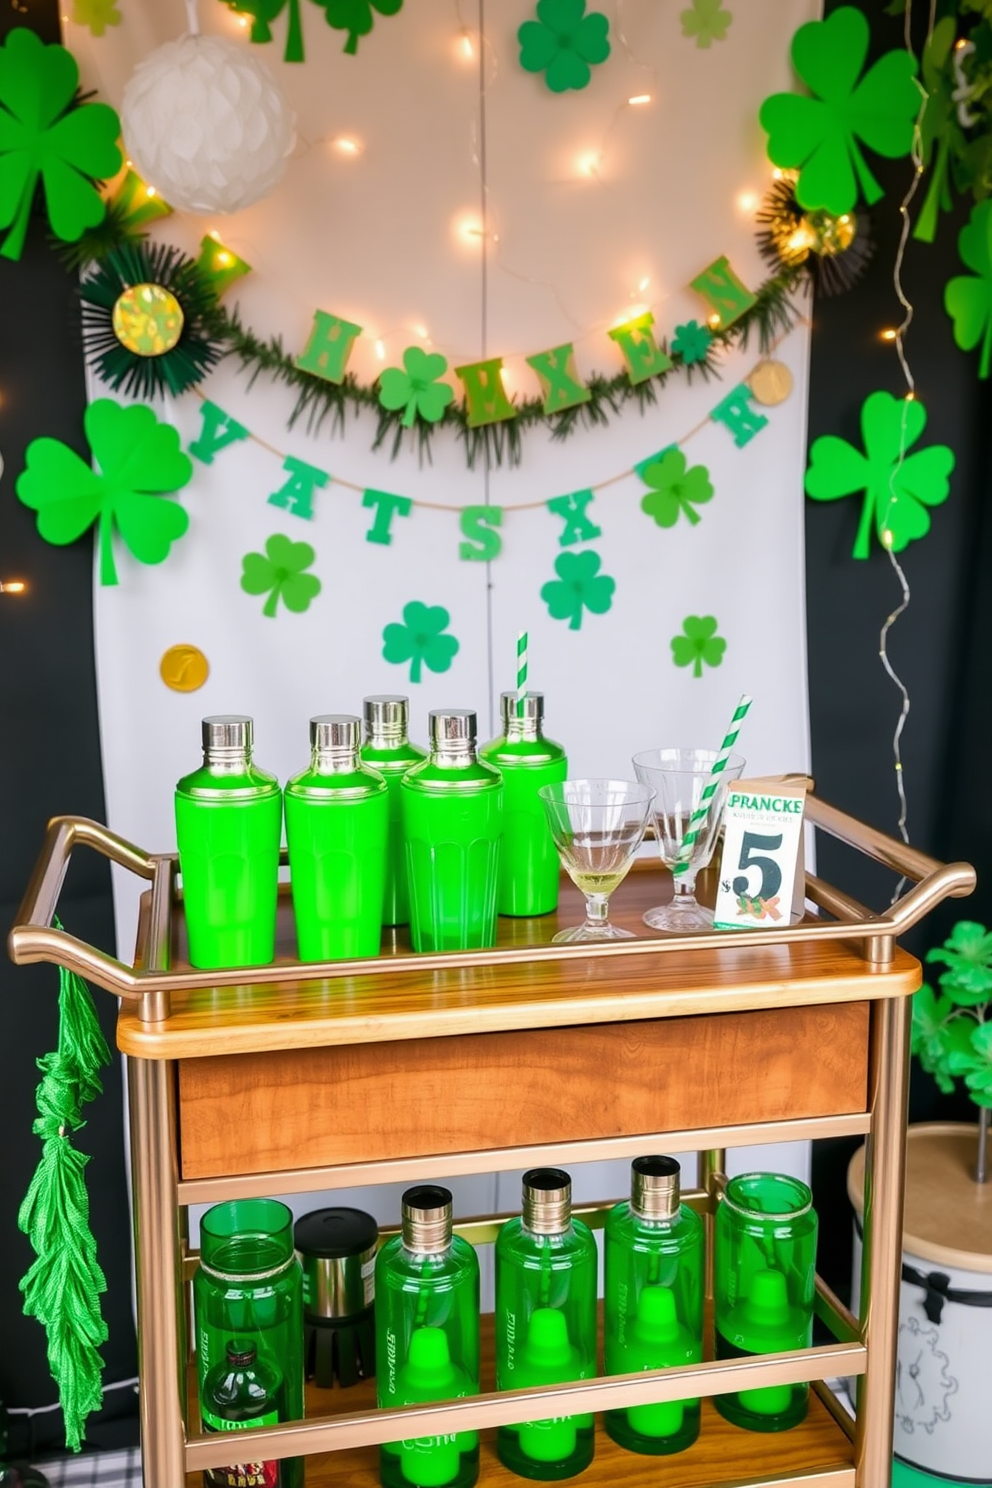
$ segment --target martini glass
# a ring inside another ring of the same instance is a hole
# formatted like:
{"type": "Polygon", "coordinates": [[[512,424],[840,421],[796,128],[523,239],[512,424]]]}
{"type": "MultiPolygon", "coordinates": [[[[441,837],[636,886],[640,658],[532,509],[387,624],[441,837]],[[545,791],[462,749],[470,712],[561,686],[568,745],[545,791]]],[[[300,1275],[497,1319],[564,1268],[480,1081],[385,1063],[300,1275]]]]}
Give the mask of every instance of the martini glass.
{"type": "Polygon", "coordinates": [[[554,943],[596,941],[635,938],[631,932],[612,925],[608,918],[608,898],[627,874],[644,836],[655,791],[648,786],[634,782],[603,779],[563,781],[541,787],[538,793],[543,801],[552,835],[562,863],[574,883],[586,897],[586,919],[584,924],[560,931],[553,939],[554,943]]]}
{"type": "MultiPolygon", "coordinates": [[[[632,760],[638,780],[656,792],[653,809],[656,833],[662,864],[671,870],[680,859],[682,844],[689,822],[712,775],[712,768],[718,756],[713,750],[655,749],[636,754],[632,760]]],[[[693,933],[713,928],[713,912],[698,903],[695,896],[696,874],[710,862],[730,783],[739,778],[746,762],[740,754],[730,754],[702,823],[685,871],[673,875],[674,891],[672,902],[645,912],[644,923],[662,931],[693,933]]]]}

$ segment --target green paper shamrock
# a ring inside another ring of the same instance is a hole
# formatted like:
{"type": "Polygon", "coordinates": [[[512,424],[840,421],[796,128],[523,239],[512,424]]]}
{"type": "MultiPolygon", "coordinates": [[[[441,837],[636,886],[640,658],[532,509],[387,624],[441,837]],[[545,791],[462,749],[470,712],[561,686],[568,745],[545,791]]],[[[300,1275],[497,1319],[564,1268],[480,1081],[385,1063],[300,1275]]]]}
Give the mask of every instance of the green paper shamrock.
{"type": "Polygon", "coordinates": [[[722,0],[692,0],[691,8],[681,12],[682,33],[686,38],[696,37],[696,48],[708,48],[712,42],[725,40],[727,31],[733,19],[731,12],[722,8],[722,0]]]}
{"type": "Polygon", "coordinates": [[[911,541],[924,537],[930,529],[930,517],[926,508],[946,501],[955,458],[950,448],[938,444],[908,455],[899,463],[900,449],[907,450],[920,438],[926,424],[926,412],[919,399],[897,399],[883,390],[870,394],[861,409],[861,426],[865,455],[841,437],[823,436],[813,442],[805,483],[806,494],[814,500],[836,500],[863,490],[865,495],[853,552],[855,559],[868,558],[873,517],[879,541],[894,552],[901,552],[911,541]]]}
{"type": "Polygon", "coordinates": [[[580,630],[584,608],[595,614],[605,614],[611,607],[616,584],[612,577],[600,574],[601,557],[591,550],[578,553],[561,553],[553,564],[558,578],[543,584],[540,594],[553,619],[568,620],[570,630],[580,630]]]}
{"type": "Polygon", "coordinates": [[[427,353],[416,345],[406,349],[403,355],[404,370],[393,368],[384,369],[380,377],[379,403],[389,411],[405,408],[402,424],[409,428],[418,416],[428,422],[434,423],[440,420],[454,396],[453,387],[438,380],[447,369],[448,364],[444,356],[437,353],[427,353]]]}
{"type": "Polygon", "coordinates": [[[992,999],[992,935],[981,923],[962,921],[956,923],[943,947],[932,949],[926,956],[928,963],[942,963],[949,969],[940,976],[940,985],[953,988],[953,1001],[960,1006],[974,1006],[992,999]]]}
{"type": "Polygon", "coordinates": [[[121,22],[121,16],[114,0],[73,0],[72,20],[75,24],[87,27],[93,36],[100,37],[104,35],[107,26],[118,26],[121,22]]]}
{"type": "Polygon", "coordinates": [[[684,512],[690,524],[697,525],[701,519],[694,507],[711,501],[713,490],[706,467],[699,465],[688,469],[685,455],[679,449],[671,449],[663,454],[660,459],[647,465],[640,473],[643,480],[652,490],[642,498],[641,507],[660,527],[671,528],[677,523],[680,512],[684,512]]]}
{"type": "Polygon", "coordinates": [[[992,200],[987,199],[972,207],[969,221],[961,230],[958,240],[958,250],[963,263],[979,277],[964,275],[953,278],[946,284],[944,298],[945,311],[953,318],[955,342],[964,350],[971,351],[982,341],[979,365],[979,378],[988,378],[992,356],[992,200]]]}
{"type": "Polygon", "coordinates": [[[955,1087],[947,1067],[945,1051],[946,1037],[944,1025],[954,1006],[950,996],[935,996],[929,986],[922,986],[914,995],[912,1001],[912,1023],[911,1046],[912,1053],[918,1056],[924,1070],[934,1076],[941,1091],[950,1095],[955,1087]]]}
{"type": "Polygon", "coordinates": [[[517,35],[520,46],[520,66],[531,73],[544,72],[547,87],[555,93],[586,88],[591,80],[591,66],[604,62],[610,54],[608,17],[598,12],[585,13],[585,0],[538,0],[536,8],[537,20],[526,21],[519,27],[517,35]]]}
{"type": "Polygon", "coordinates": [[[693,666],[693,675],[696,679],[703,677],[703,665],[714,667],[721,665],[727,642],[717,634],[718,622],[714,616],[689,616],[683,620],[683,634],[672,638],[670,642],[674,664],[679,667],[693,666]]]}
{"type": "Polygon", "coordinates": [[[159,422],[151,408],[143,405],[123,406],[110,399],[99,399],[87,407],[83,426],[99,473],[59,440],[44,437],[33,440],[26,451],[26,467],[16,482],[18,498],[36,512],[39,535],[54,545],[70,544],[97,521],[101,584],[114,585],[118,583],[112,540],[115,525],[128,550],[142,563],[158,564],[168,556],[171,544],[186,532],[190,518],[183,507],[160,496],[183,488],[192,477],[192,463],[180,448],[179,434],[173,426],[159,422]]]}
{"type": "Polygon", "coordinates": [[[768,156],[776,166],[800,171],[795,189],[796,200],[807,210],[824,209],[838,217],[855,209],[859,188],[870,205],[884,194],[864,160],[858,140],[886,158],[897,158],[910,153],[915,122],[921,106],[921,93],[915,82],[916,62],[907,50],[893,50],[880,57],[861,78],[871,36],[868,21],[860,10],[845,5],[824,20],[808,22],[795,31],[791,52],[794,69],[808,85],[814,97],[783,93],[766,98],[759,113],[760,123],[769,135],[768,156]]]}
{"type": "Polygon", "coordinates": [[[53,234],[66,241],[77,241],[86,228],[95,226],[104,218],[106,207],[92,181],[114,175],[122,163],[116,141],[121,127],[115,110],[102,103],[77,104],[78,67],[68,50],[57,44],[45,45],[33,31],[15,27],[0,50],[0,228],[11,228],[0,248],[0,256],[16,260],[21,254],[39,175],[43,182],[48,215],[53,234]]]}
{"type": "Polygon", "coordinates": [[[304,52],[300,6],[300,0],[224,0],[230,9],[240,15],[250,16],[252,20],[250,39],[253,43],[268,43],[274,38],[270,25],[288,5],[288,25],[284,59],[287,63],[304,61],[304,52]]]}
{"type": "Polygon", "coordinates": [[[672,353],[679,356],[686,365],[705,361],[713,340],[710,330],[693,319],[682,325],[676,326],[671,346],[672,353]]]}
{"type": "Polygon", "coordinates": [[[327,24],[334,28],[347,31],[348,35],[343,51],[351,56],[357,53],[359,40],[371,32],[374,24],[373,9],[383,16],[393,16],[401,10],[403,0],[315,0],[325,8],[327,24]]]}
{"type": "Polygon", "coordinates": [[[443,606],[428,606],[418,601],[411,601],[403,607],[403,623],[389,623],[383,630],[383,658],[392,664],[410,663],[409,681],[418,684],[422,679],[422,664],[435,674],[447,671],[459,649],[459,642],[453,635],[443,634],[450,622],[449,612],[443,606]]]}
{"type": "Polygon", "coordinates": [[[295,613],[305,612],[323,587],[318,577],[302,572],[314,563],[315,550],[307,542],[294,542],[279,533],[267,538],[264,555],[253,551],[242,559],[243,572],[240,582],[241,588],[250,595],[269,594],[262,611],[265,617],[275,618],[280,597],[288,610],[295,613]]]}
{"type": "Polygon", "coordinates": [[[921,56],[922,81],[927,97],[920,128],[922,161],[929,170],[929,184],[913,234],[918,241],[933,242],[940,210],[950,211],[953,205],[950,187],[949,168],[952,155],[957,161],[966,150],[966,141],[958,119],[958,106],[955,98],[956,84],[950,59],[956,36],[955,16],[947,15],[938,21],[923,48],[921,56]]]}

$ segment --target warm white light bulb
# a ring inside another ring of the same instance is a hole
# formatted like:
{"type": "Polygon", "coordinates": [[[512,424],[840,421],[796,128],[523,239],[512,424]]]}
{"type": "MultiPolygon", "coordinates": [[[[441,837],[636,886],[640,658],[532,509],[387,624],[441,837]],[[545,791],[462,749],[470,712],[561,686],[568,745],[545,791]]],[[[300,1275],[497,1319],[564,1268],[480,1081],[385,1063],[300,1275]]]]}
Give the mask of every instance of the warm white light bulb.
{"type": "Polygon", "coordinates": [[[379,361],[385,361],[386,357],[386,351],[384,343],[381,339],[377,339],[374,345],[375,355],[379,361]]]}
{"type": "Polygon", "coordinates": [[[639,293],[644,293],[647,289],[650,283],[650,276],[644,276],[639,282],[637,288],[639,293]]]}
{"type": "Polygon", "coordinates": [[[737,195],[736,201],[738,208],[747,215],[753,213],[758,204],[759,200],[758,195],[752,191],[743,191],[737,195]]]}
{"type": "Polygon", "coordinates": [[[630,106],[642,106],[651,103],[653,96],[649,93],[630,96],[627,101],[630,106]]]}
{"type": "Polygon", "coordinates": [[[355,158],[361,154],[362,146],[357,140],[349,136],[336,136],[332,142],[333,146],[339,154],[347,158],[355,158]]]}
{"type": "Polygon", "coordinates": [[[596,176],[601,159],[599,152],[587,152],[578,157],[577,168],[579,174],[588,178],[592,178],[596,176]]]}

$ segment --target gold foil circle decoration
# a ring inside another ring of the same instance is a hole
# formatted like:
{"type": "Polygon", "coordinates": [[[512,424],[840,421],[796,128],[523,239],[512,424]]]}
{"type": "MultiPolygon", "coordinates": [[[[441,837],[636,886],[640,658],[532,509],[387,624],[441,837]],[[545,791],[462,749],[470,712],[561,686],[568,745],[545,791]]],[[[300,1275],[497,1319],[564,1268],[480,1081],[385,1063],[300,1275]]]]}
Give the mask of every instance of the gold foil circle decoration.
{"type": "Polygon", "coordinates": [[[203,686],[209,674],[209,664],[205,655],[199,648],[191,644],[176,644],[167,649],[161,659],[159,668],[161,677],[166,686],[177,692],[192,692],[203,686]]]}
{"type": "Polygon", "coordinates": [[[143,283],[126,288],[115,302],[112,313],[113,330],[120,343],[130,352],[140,357],[155,357],[169,352],[177,345],[183,329],[184,317],[180,303],[171,292],[156,284],[143,283]]]}
{"type": "Polygon", "coordinates": [[[747,383],[755,400],[764,406],[773,406],[781,403],[789,397],[793,388],[793,377],[789,368],[780,361],[770,359],[759,362],[747,379],[747,383]]]}

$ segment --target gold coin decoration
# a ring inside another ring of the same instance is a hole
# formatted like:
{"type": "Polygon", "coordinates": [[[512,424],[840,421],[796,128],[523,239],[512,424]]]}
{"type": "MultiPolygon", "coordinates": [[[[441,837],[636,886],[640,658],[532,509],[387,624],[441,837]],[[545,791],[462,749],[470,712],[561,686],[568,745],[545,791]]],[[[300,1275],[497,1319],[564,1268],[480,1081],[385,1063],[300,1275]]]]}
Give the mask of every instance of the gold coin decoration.
{"type": "Polygon", "coordinates": [[[835,216],[823,210],[806,213],[802,219],[802,224],[808,232],[811,240],[809,246],[823,257],[845,252],[850,248],[856,235],[856,217],[851,213],[835,216]]]}
{"type": "Polygon", "coordinates": [[[184,317],[180,303],[171,292],[156,284],[142,283],[125,289],[114,304],[112,315],[113,330],[121,344],[133,354],[144,357],[155,357],[169,352],[177,345],[183,329],[184,317]]]}
{"type": "Polygon", "coordinates": [[[159,671],[163,681],[169,688],[178,692],[192,692],[203,686],[209,674],[209,665],[205,654],[193,644],[177,644],[167,649],[161,658],[159,671]]]}
{"type": "Polygon", "coordinates": [[[775,360],[765,360],[757,364],[747,380],[748,385],[755,400],[764,406],[774,406],[786,400],[793,389],[793,377],[789,368],[782,362],[775,360]]]}

